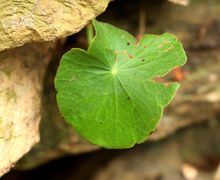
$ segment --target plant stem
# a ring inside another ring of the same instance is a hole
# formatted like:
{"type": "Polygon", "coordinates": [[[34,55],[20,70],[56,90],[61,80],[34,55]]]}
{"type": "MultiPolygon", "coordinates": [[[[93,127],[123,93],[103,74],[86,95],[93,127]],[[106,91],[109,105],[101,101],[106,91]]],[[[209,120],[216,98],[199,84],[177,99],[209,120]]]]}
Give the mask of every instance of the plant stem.
{"type": "Polygon", "coordinates": [[[87,39],[88,45],[90,45],[94,37],[94,29],[92,23],[91,23],[87,25],[86,29],[87,39]]]}
{"type": "Polygon", "coordinates": [[[144,8],[142,8],[145,6],[142,6],[141,8],[140,6],[139,17],[139,35],[142,36],[143,36],[146,30],[145,27],[146,18],[146,14],[144,13],[146,13],[144,8]]]}

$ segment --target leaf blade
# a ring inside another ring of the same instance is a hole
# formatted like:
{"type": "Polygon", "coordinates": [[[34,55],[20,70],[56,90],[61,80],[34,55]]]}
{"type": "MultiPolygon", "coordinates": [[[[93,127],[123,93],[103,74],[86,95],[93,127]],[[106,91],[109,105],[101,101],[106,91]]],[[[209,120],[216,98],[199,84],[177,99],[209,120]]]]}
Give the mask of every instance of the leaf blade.
{"type": "Polygon", "coordinates": [[[96,35],[88,51],[74,49],[66,53],[62,58],[55,80],[55,87],[57,91],[57,102],[60,110],[64,117],[81,135],[92,143],[97,144],[106,148],[131,148],[134,144],[143,142],[155,128],[163,113],[163,109],[173,98],[179,86],[178,83],[172,83],[167,86],[153,81],[153,77],[166,75],[174,67],[183,65],[186,61],[186,56],[182,46],[175,37],[169,34],[164,34],[160,36],[152,35],[145,36],[138,42],[128,33],[105,23],[101,23],[97,21],[93,21],[96,31],[96,35]]]}

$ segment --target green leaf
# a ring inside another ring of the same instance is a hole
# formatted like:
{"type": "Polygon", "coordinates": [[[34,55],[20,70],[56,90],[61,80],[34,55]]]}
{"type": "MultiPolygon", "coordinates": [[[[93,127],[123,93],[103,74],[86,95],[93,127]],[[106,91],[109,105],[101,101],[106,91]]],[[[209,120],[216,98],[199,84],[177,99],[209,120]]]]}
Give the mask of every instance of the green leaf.
{"type": "Polygon", "coordinates": [[[130,34],[111,25],[94,20],[93,23],[96,31],[96,35],[87,51],[75,48],[66,53],[62,58],[57,73],[55,80],[55,85],[57,92],[57,101],[60,110],[67,122],[73,125],[77,132],[92,143],[97,144],[106,148],[128,148],[134,146],[134,144],[143,142],[155,128],[162,115],[163,109],[173,98],[179,86],[178,82],[167,85],[154,82],[153,79],[158,76],[164,76],[171,70],[177,66],[182,66],[186,61],[186,56],[181,44],[173,35],[166,33],[160,36],[154,35],[145,35],[139,42],[130,34]]]}

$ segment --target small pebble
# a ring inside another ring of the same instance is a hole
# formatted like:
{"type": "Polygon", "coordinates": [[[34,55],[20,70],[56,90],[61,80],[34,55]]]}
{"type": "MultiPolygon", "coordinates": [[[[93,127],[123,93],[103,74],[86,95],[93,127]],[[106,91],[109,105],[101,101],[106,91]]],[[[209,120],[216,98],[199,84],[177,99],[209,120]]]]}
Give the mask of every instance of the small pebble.
{"type": "Polygon", "coordinates": [[[183,175],[186,180],[195,180],[197,178],[198,174],[198,170],[196,168],[189,164],[185,163],[184,163],[181,168],[181,171],[183,175]]]}

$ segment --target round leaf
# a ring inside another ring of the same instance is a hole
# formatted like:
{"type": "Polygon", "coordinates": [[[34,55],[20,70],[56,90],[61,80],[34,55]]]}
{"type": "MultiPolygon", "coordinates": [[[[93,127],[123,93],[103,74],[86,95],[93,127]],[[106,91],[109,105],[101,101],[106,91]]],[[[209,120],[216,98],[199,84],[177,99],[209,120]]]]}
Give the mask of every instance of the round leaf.
{"type": "Polygon", "coordinates": [[[162,115],[163,109],[173,98],[179,86],[178,82],[167,85],[154,82],[153,79],[158,76],[164,76],[175,67],[183,65],[186,61],[186,56],[181,44],[173,35],[166,33],[160,36],[154,35],[145,35],[138,43],[133,36],[126,32],[108,24],[99,22],[94,20],[93,24],[96,30],[96,35],[91,45],[87,51],[79,49],[72,49],[63,56],[60,63],[55,80],[55,85],[57,92],[57,100],[59,108],[65,119],[84,137],[91,142],[107,148],[128,148],[134,146],[134,144],[143,142],[155,128],[162,115]]]}

